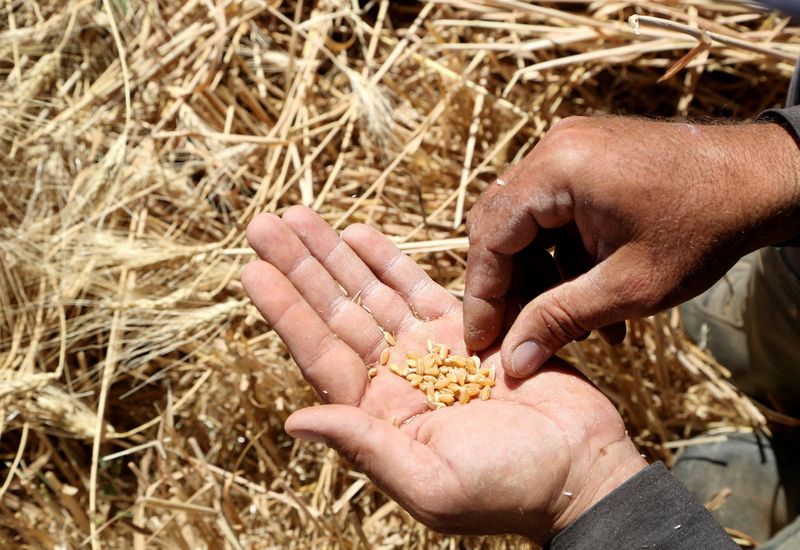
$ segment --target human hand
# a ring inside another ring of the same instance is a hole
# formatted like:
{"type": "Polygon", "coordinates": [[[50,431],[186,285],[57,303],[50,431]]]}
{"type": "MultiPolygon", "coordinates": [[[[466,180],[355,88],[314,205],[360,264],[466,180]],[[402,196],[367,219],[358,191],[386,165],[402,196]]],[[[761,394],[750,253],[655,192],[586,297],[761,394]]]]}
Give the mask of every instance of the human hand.
{"type": "MultiPolygon", "coordinates": [[[[297,438],[326,442],[354,463],[416,518],[439,531],[466,533],[519,533],[543,544],[592,505],[645,466],[613,405],[580,374],[552,363],[529,381],[517,381],[498,372],[491,399],[429,411],[424,393],[411,387],[407,381],[379,365],[377,376],[370,381],[367,372],[387,346],[381,329],[392,332],[396,338],[390,362],[402,363],[408,351],[425,351],[428,338],[465,355],[460,302],[426,275],[424,271],[375,230],[363,225],[350,226],[340,238],[324,221],[306,207],[292,207],[280,218],[271,214],[259,214],[248,227],[248,240],[261,259],[247,266],[241,276],[245,289],[263,316],[285,342],[304,375],[327,404],[296,411],[286,422],[286,431],[297,438]]],[[[481,355],[482,365],[499,365],[497,349],[481,355]]]]}
{"type": "Polygon", "coordinates": [[[611,344],[624,339],[624,319],[648,315],[682,302],[704,291],[747,252],[800,234],[800,158],[796,142],[777,124],[704,126],[608,117],[566,119],[555,126],[522,161],[508,170],[497,183],[486,190],[468,215],[470,244],[464,302],[465,340],[471,350],[486,350],[502,332],[504,319],[517,317],[502,343],[502,364],[509,376],[528,377],[563,345],[597,328],[611,344]],[[512,290],[535,286],[536,293],[527,305],[514,303],[512,290]],[[554,258],[545,251],[555,245],[554,258]]]}

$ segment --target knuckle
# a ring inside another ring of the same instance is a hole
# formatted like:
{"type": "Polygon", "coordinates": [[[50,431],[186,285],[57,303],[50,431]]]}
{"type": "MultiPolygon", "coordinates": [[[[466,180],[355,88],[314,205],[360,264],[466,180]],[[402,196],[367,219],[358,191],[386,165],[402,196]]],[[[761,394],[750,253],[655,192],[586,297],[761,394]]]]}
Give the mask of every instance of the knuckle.
{"type": "Polygon", "coordinates": [[[551,131],[559,131],[568,128],[584,124],[588,122],[589,118],[584,116],[579,116],[569,116],[561,119],[551,126],[551,131]]]}
{"type": "Polygon", "coordinates": [[[483,214],[489,200],[489,197],[482,195],[466,215],[466,226],[469,242],[471,244],[478,244],[482,236],[482,228],[483,214]]]}
{"type": "Polygon", "coordinates": [[[558,299],[554,299],[545,306],[537,309],[541,323],[546,329],[549,342],[541,342],[552,349],[548,350],[553,352],[562,345],[568,342],[579,339],[583,334],[590,331],[591,327],[584,326],[575,314],[573,308],[558,299]]]}
{"type": "Polygon", "coordinates": [[[478,233],[476,221],[476,214],[474,214],[474,209],[467,215],[466,222],[466,229],[467,233],[468,241],[470,245],[477,243],[478,237],[478,233]]]}
{"type": "Polygon", "coordinates": [[[537,153],[538,160],[548,172],[567,176],[572,175],[577,170],[590,164],[596,157],[596,148],[598,143],[594,136],[594,132],[584,121],[568,123],[562,126],[555,126],[543,139],[537,153]]]}

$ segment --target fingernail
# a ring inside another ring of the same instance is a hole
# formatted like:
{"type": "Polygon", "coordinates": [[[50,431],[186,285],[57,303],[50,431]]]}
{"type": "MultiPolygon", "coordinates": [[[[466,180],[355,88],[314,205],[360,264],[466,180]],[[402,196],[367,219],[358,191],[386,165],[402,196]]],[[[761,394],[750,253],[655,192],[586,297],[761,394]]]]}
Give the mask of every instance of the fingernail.
{"type": "Polygon", "coordinates": [[[516,347],[512,355],[512,369],[518,377],[527,377],[534,373],[539,367],[550,355],[543,347],[532,341],[526,341],[516,347]]]}
{"type": "Polygon", "coordinates": [[[315,432],[304,430],[294,430],[288,434],[297,439],[310,442],[319,443],[326,443],[326,439],[321,435],[315,432]]]}

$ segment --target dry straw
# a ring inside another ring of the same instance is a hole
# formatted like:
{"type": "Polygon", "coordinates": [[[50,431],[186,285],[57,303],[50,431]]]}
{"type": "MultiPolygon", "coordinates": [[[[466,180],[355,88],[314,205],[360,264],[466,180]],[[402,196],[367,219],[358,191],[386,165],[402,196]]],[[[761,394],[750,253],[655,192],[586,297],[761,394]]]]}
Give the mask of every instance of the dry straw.
{"type": "MultiPolygon", "coordinates": [[[[411,2],[324,0],[0,1],[0,419],[4,477],[0,489],[0,546],[306,548],[457,547],[460,538],[435,535],[418,524],[334,453],[319,445],[295,443],[283,433],[281,424],[292,411],[316,401],[281,343],[249,305],[237,276],[250,257],[242,234],[255,213],[301,203],[312,205],[336,228],[363,221],[382,229],[457,296],[462,290],[466,249],[463,215],[504,166],[521,158],[556,120],[574,114],[619,114],[751,118],[762,109],[781,103],[800,45],[799,30],[786,18],[744,5],[709,0],[524,2],[508,0],[411,2]],[[640,14],[638,33],[627,23],[640,14]],[[678,61],[670,79],[656,83],[678,61]]],[[[763,415],[725,381],[725,372],[682,336],[674,313],[632,323],[626,344],[611,349],[595,338],[568,348],[569,357],[617,403],[643,453],[666,460],[695,433],[762,427],[763,415]]],[[[526,546],[522,541],[470,539],[469,547],[526,546]]]]}

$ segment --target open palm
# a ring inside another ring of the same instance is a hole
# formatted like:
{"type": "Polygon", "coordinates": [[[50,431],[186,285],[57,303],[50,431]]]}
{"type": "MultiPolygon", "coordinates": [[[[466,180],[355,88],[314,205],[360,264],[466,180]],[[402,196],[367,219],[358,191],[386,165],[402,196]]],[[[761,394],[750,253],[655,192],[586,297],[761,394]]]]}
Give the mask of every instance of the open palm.
{"type": "Polygon", "coordinates": [[[429,412],[425,394],[378,363],[381,351],[387,347],[383,330],[396,337],[389,362],[403,363],[408,351],[425,352],[428,339],[465,354],[461,303],[379,233],[363,224],[349,227],[340,238],[322,219],[306,207],[289,208],[282,219],[269,213],[257,216],[248,228],[248,240],[261,259],[247,266],[242,275],[244,286],[257,308],[285,342],[304,375],[328,405],[304,409],[289,417],[285,429],[296,437],[324,441],[350,459],[416,517],[433,528],[449,532],[488,533],[515,532],[543,542],[644,466],[612,404],[579,374],[554,364],[524,382],[503,376],[498,348],[481,355],[483,364],[497,367],[497,384],[490,399],[429,412]],[[367,368],[378,365],[378,374],[370,381],[367,368]]]}

